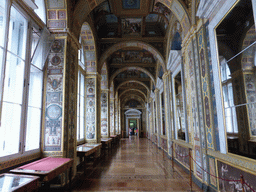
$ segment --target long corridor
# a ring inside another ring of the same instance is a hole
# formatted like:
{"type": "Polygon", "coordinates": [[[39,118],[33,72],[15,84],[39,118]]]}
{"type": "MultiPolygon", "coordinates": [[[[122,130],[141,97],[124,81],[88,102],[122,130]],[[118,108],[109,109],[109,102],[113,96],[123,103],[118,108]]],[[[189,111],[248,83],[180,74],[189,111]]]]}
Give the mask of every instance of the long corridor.
{"type": "MultiPolygon", "coordinates": [[[[166,154],[149,140],[144,138],[137,139],[136,137],[131,137],[128,139],[121,139],[119,147],[106,154],[98,163],[96,163],[87,170],[85,175],[81,175],[75,185],[73,185],[73,192],[84,191],[190,191],[189,179],[189,175],[182,170],[179,166],[175,164],[173,172],[171,161],[166,154]]],[[[193,185],[192,191],[202,191],[194,183],[193,185]]]]}

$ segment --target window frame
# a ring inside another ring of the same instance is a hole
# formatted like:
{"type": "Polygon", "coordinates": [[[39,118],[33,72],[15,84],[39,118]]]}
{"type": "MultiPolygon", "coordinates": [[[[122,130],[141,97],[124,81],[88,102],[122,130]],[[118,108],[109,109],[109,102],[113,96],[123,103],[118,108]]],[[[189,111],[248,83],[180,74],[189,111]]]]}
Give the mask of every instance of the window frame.
{"type": "MultiPolygon", "coordinates": [[[[8,49],[8,44],[10,20],[11,9],[14,9],[26,19],[27,25],[25,31],[26,33],[24,41],[25,45],[24,68],[24,74],[23,81],[24,79],[22,94],[21,111],[20,115],[21,115],[19,140],[18,152],[0,157],[0,162],[28,156],[35,154],[40,154],[41,148],[41,137],[42,127],[43,109],[44,91],[41,92],[42,96],[41,105],[41,122],[39,126],[40,127],[39,134],[39,147],[35,149],[29,150],[26,151],[26,143],[27,121],[28,114],[29,92],[29,86],[30,76],[32,61],[32,31],[33,27],[40,29],[44,27],[42,24],[37,22],[37,18],[34,18],[16,2],[12,2],[8,0],[6,0],[6,7],[5,16],[6,16],[4,33],[5,37],[3,48],[3,67],[0,71],[2,77],[0,80],[0,98],[1,96],[0,105],[0,122],[2,117],[3,95],[4,85],[5,71],[7,64],[7,53],[12,54],[8,49]]],[[[45,77],[45,64],[42,73],[42,89],[44,89],[45,77]]]]}
{"type": "MultiPolygon", "coordinates": [[[[236,106],[234,103],[234,97],[233,100],[233,104],[231,107],[230,102],[230,96],[229,92],[228,87],[230,84],[232,86],[232,90],[233,90],[232,81],[232,77],[228,77],[228,75],[230,76],[231,74],[228,74],[226,70],[227,66],[229,69],[229,67],[225,58],[221,56],[220,57],[220,62],[219,62],[221,81],[221,85],[223,97],[222,96],[223,100],[224,113],[225,121],[225,127],[226,133],[227,135],[236,136],[238,135],[237,118],[236,116],[235,120],[232,114],[233,114],[233,108],[237,107],[236,106]],[[230,108],[231,112],[232,125],[231,127],[232,131],[230,133],[228,130],[227,124],[226,109],[227,109],[230,108]],[[224,86],[227,90],[228,98],[228,107],[225,107],[225,101],[224,90],[224,86]],[[226,79],[222,80],[223,73],[222,68],[223,70],[223,65],[225,65],[225,75],[226,79]],[[233,126],[236,126],[237,131],[235,131],[235,127],[233,126]],[[237,122],[234,122],[235,121],[237,122]]],[[[236,115],[236,110],[235,112],[235,117],[236,115]]],[[[233,97],[233,92],[232,95],[233,97]]]]}
{"type": "MultiPolygon", "coordinates": [[[[82,139],[77,139],[78,135],[76,135],[77,145],[79,145],[83,143],[85,143],[86,137],[86,125],[85,127],[86,123],[86,95],[84,95],[84,127],[83,126],[84,130],[84,133],[83,138],[79,137],[82,139]]],[[[78,117],[80,117],[80,98],[81,95],[79,94],[77,99],[78,105],[77,110],[77,119],[79,120],[79,128],[77,125],[77,134],[80,133],[80,118],[79,119],[78,117]]],[[[85,80],[86,80],[85,76],[85,72],[81,67],[80,65],[78,68],[78,76],[79,74],[79,73],[84,76],[84,94],[86,93],[86,87],[85,80]]],[[[80,91],[81,85],[79,81],[78,94],[79,92],[80,94],[80,91]]],[[[79,80],[79,76],[78,79],[79,80]]]]}
{"type": "Polygon", "coordinates": [[[85,56],[82,39],[81,40],[81,35],[79,38],[79,41],[81,45],[81,49],[78,50],[78,63],[79,61],[78,70],[78,82],[76,83],[79,83],[78,89],[78,93],[80,94],[77,94],[78,98],[77,99],[77,121],[79,121],[79,126],[77,126],[77,136],[76,134],[77,145],[79,145],[83,143],[85,143],[86,139],[86,103],[86,75],[85,56]],[[84,77],[84,125],[83,130],[84,128],[84,134],[82,138],[80,137],[78,138],[78,132],[80,136],[80,96],[81,98],[80,92],[81,84],[79,81],[81,80],[79,75],[83,75],[84,77]]]}

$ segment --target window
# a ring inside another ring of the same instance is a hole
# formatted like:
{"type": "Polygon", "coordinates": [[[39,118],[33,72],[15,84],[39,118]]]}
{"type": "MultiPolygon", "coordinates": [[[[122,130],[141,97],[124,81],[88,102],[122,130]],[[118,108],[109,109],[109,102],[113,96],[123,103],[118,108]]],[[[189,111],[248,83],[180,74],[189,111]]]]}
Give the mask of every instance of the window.
{"type": "Polygon", "coordinates": [[[80,141],[84,140],[85,136],[85,101],[85,79],[83,73],[80,71],[79,70],[78,77],[78,90],[77,111],[77,140],[80,141]]]}
{"type": "Polygon", "coordinates": [[[9,37],[0,40],[0,55],[2,66],[0,72],[2,78],[0,82],[1,89],[0,96],[2,99],[0,103],[0,112],[1,116],[0,121],[0,157],[10,156],[13,157],[25,155],[34,151],[40,151],[40,145],[41,118],[42,108],[42,97],[44,64],[51,44],[50,34],[46,29],[40,30],[38,26],[34,24],[30,18],[22,14],[19,9],[13,6],[10,7],[10,16],[6,18],[6,12],[4,8],[6,1],[0,0],[0,20],[1,37],[5,37],[5,33],[9,37]],[[5,27],[5,17],[8,22],[9,29],[5,27]],[[8,39],[7,44],[4,43],[4,39],[8,39]],[[31,27],[27,27],[29,22],[31,27]]]}
{"type": "Polygon", "coordinates": [[[83,44],[80,36],[79,42],[81,43],[82,47],[78,52],[79,67],[78,76],[78,88],[77,107],[77,141],[84,141],[85,137],[85,78],[83,72],[85,69],[85,61],[83,48],[83,44]]]}
{"type": "Polygon", "coordinates": [[[32,28],[31,54],[33,54],[31,59],[29,81],[28,104],[26,138],[26,151],[39,148],[40,138],[41,123],[42,107],[42,102],[43,98],[42,96],[43,86],[43,82],[44,66],[52,41],[53,43],[53,38],[50,34],[46,28],[44,28],[41,33],[40,30],[35,27],[32,28]]]}
{"type": "Polygon", "coordinates": [[[46,18],[45,5],[45,1],[43,0],[35,0],[35,3],[38,7],[39,8],[34,10],[35,12],[45,24],[46,22],[46,18]]]}
{"type": "Polygon", "coordinates": [[[227,64],[226,59],[223,58],[221,62],[220,62],[222,86],[223,98],[225,111],[226,129],[227,133],[232,133],[230,134],[238,133],[237,120],[236,114],[236,110],[234,104],[233,91],[231,78],[230,74],[230,70],[227,64]]]}
{"type": "Polygon", "coordinates": [[[1,137],[0,156],[5,156],[17,153],[19,152],[20,134],[20,130],[22,118],[21,119],[22,108],[24,107],[23,98],[23,90],[25,67],[25,50],[27,31],[27,20],[12,6],[11,10],[9,26],[9,40],[8,44],[6,64],[5,71],[5,75],[3,95],[2,109],[1,128],[1,137]]]}

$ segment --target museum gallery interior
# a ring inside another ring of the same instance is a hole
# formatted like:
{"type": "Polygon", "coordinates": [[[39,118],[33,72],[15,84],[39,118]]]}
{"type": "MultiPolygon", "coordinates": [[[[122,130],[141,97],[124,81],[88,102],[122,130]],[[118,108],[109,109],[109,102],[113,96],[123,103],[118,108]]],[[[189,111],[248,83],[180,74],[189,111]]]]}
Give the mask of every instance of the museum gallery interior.
{"type": "Polygon", "coordinates": [[[256,188],[256,13],[256,0],[50,0],[0,0],[0,191],[66,190],[75,191],[248,191],[254,192],[256,188]]]}

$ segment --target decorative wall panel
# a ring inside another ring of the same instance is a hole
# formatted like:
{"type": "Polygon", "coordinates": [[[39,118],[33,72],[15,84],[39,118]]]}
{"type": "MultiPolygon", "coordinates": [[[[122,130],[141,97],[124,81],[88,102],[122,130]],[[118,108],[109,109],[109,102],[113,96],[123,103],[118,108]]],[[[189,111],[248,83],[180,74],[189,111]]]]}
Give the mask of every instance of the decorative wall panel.
{"type": "Polygon", "coordinates": [[[65,39],[59,39],[54,42],[50,51],[49,56],[49,60],[50,60],[47,71],[46,99],[45,123],[44,136],[44,151],[61,151],[62,145],[62,130],[63,126],[62,123],[63,115],[62,108],[63,100],[62,102],[63,94],[63,79],[64,53],[65,39]]]}
{"type": "Polygon", "coordinates": [[[95,99],[96,99],[95,94],[95,79],[91,78],[87,78],[89,79],[86,79],[86,95],[87,99],[86,100],[86,138],[87,140],[91,140],[95,139],[96,130],[95,129],[96,122],[95,121],[95,108],[96,104],[95,99]]]}
{"type": "Polygon", "coordinates": [[[108,103],[107,105],[108,101],[108,91],[106,92],[102,92],[101,95],[101,136],[108,136],[108,103]]]}
{"type": "Polygon", "coordinates": [[[115,125],[114,110],[114,100],[111,99],[110,102],[110,109],[109,107],[110,111],[110,134],[114,134],[115,130],[115,125]]]}
{"type": "Polygon", "coordinates": [[[56,29],[62,29],[67,27],[67,16],[66,5],[66,1],[64,0],[48,0],[47,3],[47,8],[48,21],[47,23],[49,28],[56,29]]]}

